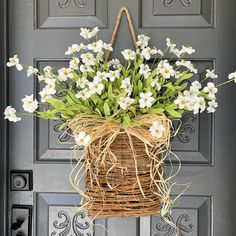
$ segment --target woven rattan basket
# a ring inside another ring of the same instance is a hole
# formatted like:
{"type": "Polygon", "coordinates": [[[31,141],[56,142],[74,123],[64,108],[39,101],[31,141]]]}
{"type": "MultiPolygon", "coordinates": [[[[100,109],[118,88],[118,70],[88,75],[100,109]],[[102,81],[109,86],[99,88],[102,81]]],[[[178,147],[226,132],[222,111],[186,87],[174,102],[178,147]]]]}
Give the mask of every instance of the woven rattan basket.
{"type": "MultiPolygon", "coordinates": [[[[110,149],[115,154],[116,160],[116,167],[110,159],[115,157],[107,157],[103,163],[96,163],[96,157],[91,158],[92,155],[88,155],[89,161],[94,172],[95,173],[87,172],[86,179],[86,193],[90,199],[90,203],[88,207],[88,215],[92,217],[106,218],[111,217],[136,217],[155,214],[158,214],[160,210],[160,199],[153,191],[157,192],[158,190],[154,188],[151,184],[152,181],[150,175],[151,158],[146,154],[144,145],[141,141],[134,137],[132,137],[133,147],[136,153],[136,164],[138,171],[138,175],[145,197],[143,195],[137,182],[137,171],[135,168],[135,163],[134,156],[129,145],[128,136],[125,134],[119,134],[111,145],[110,149]]],[[[94,143],[94,148],[96,147],[96,143],[94,143]]]]}

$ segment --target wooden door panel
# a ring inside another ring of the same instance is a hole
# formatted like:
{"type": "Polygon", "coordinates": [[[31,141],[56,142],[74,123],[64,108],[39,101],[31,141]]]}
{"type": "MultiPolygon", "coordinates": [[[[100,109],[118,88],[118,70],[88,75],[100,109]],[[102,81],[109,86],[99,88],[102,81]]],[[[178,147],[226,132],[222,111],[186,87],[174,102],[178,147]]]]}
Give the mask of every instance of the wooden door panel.
{"type": "MultiPolygon", "coordinates": [[[[207,235],[211,235],[212,231],[212,200],[210,196],[183,196],[177,205],[173,210],[173,212],[169,219],[176,224],[179,228],[180,235],[189,236],[207,235]]],[[[164,222],[158,217],[153,216],[152,218],[151,216],[152,235],[157,235],[162,236],[166,235],[171,236],[175,236],[175,232],[173,228],[168,225],[164,222]]]]}
{"type": "Polygon", "coordinates": [[[35,17],[34,15],[35,23],[35,28],[41,28],[45,29],[52,28],[67,28],[90,27],[95,27],[97,26],[103,28],[107,27],[108,0],[61,0],[57,1],[53,0],[35,0],[35,17]]]}
{"type": "Polygon", "coordinates": [[[141,10],[142,14],[141,23],[141,27],[149,28],[156,27],[175,27],[173,28],[179,27],[181,28],[186,27],[195,28],[193,27],[209,28],[214,27],[214,13],[215,15],[214,7],[215,5],[214,0],[166,0],[158,1],[160,0],[149,1],[141,0],[141,10]]]}
{"type": "Polygon", "coordinates": [[[89,236],[93,235],[93,222],[87,218],[85,212],[77,210],[75,206],[79,204],[80,200],[81,200],[78,194],[72,193],[68,194],[58,193],[37,193],[36,198],[37,209],[36,216],[37,222],[36,229],[37,235],[48,235],[53,236],[61,234],[62,235],[81,235],[89,236]]]}

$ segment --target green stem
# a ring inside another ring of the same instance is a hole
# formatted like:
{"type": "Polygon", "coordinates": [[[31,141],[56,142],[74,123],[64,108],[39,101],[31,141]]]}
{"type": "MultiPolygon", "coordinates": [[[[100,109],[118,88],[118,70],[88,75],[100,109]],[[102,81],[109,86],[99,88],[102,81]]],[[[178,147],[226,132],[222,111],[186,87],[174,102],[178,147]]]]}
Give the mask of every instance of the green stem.
{"type": "Polygon", "coordinates": [[[217,85],[216,87],[218,88],[229,83],[230,83],[235,80],[234,78],[230,80],[228,80],[222,83],[217,85]]]}
{"type": "Polygon", "coordinates": [[[159,63],[163,58],[164,58],[167,51],[168,51],[169,47],[168,47],[164,50],[163,54],[164,55],[160,57],[157,63],[157,67],[159,63]]]}
{"type": "Polygon", "coordinates": [[[37,116],[33,113],[30,114],[26,113],[18,113],[17,111],[16,115],[19,116],[17,115],[22,116],[37,116]]]}
{"type": "Polygon", "coordinates": [[[204,79],[199,82],[201,83],[207,80],[208,78],[209,77],[205,77],[204,79]]]}

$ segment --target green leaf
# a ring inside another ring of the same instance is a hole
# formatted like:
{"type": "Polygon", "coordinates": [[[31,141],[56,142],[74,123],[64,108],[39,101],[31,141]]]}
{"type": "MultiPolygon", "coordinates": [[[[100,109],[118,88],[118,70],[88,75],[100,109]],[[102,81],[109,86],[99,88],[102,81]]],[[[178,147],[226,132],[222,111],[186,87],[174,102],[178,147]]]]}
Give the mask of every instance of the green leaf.
{"type": "Polygon", "coordinates": [[[143,125],[143,122],[139,121],[131,121],[131,122],[130,126],[133,127],[139,126],[143,125]]]}
{"type": "Polygon", "coordinates": [[[175,110],[170,109],[166,109],[167,113],[173,118],[181,118],[182,117],[181,113],[180,113],[175,110]]]}
{"type": "Polygon", "coordinates": [[[177,90],[180,91],[184,90],[188,85],[188,82],[183,83],[181,86],[178,86],[177,90]]]}
{"type": "Polygon", "coordinates": [[[173,86],[172,82],[170,82],[165,85],[163,85],[163,87],[167,87],[169,90],[174,91],[177,89],[173,86]]]}
{"type": "Polygon", "coordinates": [[[182,81],[186,80],[192,77],[193,75],[194,74],[190,73],[183,72],[183,75],[178,78],[175,83],[175,85],[179,85],[182,81]]]}
{"type": "Polygon", "coordinates": [[[176,104],[171,104],[167,106],[166,107],[166,111],[168,109],[172,110],[178,108],[178,105],[176,104]]]}
{"type": "Polygon", "coordinates": [[[163,108],[150,108],[149,111],[149,113],[154,114],[161,114],[165,111],[164,110],[163,108]]]}
{"type": "Polygon", "coordinates": [[[107,103],[107,101],[106,101],[103,106],[103,108],[105,116],[110,116],[110,109],[107,103]]]}
{"type": "Polygon", "coordinates": [[[67,128],[67,123],[64,123],[60,125],[59,130],[63,130],[66,126],[67,128]]]}
{"type": "Polygon", "coordinates": [[[131,120],[129,114],[126,113],[123,117],[123,124],[126,129],[127,127],[131,126],[131,120]]]}
{"type": "Polygon", "coordinates": [[[97,105],[100,101],[101,100],[99,96],[96,94],[94,94],[90,97],[94,104],[97,105]]]}
{"type": "Polygon", "coordinates": [[[113,97],[112,90],[113,92],[112,84],[113,83],[109,83],[108,88],[108,98],[113,101],[113,97]]]}
{"type": "Polygon", "coordinates": [[[139,92],[142,92],[143,88],[143,84],[141,80],[139,80],[138,83],[138,88],[139,92]]]}
{"type": "Polygon", "coordinates": [[[72,72],[73,76],[73,80],[76,81],[78,80],[79,76],[76,72],[72,72]]]}
{"type": "Polygon", "coordinates": [[[209,100],[215,100],[215,98],[212,98],[208,96],[204,91],[203,93],[203,89],[200,93],[201,96],[209,100]]]}
{"type": "Polygon", "coordinates": [[[102,116],[102,115],[101,111],[97,108],[96,107],[95,111],[98,115],[102,116]]]}
{"type": "Polygon", "coordinates": [[[37,112],[38,116],[44,119],[59,120],[61,119],[57,116],[56,115],[57,111],[53,110],[46,110],[48,111],[37,112]]]}

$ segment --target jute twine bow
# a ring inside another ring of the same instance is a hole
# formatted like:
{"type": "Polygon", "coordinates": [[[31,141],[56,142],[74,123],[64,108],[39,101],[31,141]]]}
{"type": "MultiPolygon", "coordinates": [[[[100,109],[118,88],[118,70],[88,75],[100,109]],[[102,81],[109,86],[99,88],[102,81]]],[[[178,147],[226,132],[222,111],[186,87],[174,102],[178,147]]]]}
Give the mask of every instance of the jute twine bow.
{"type": "MultiPolygon", "coordinates": [[[[113,48],[116,38],[120,25],[123,14],[125,14],[127,18],[128,24],[132,37],[135,48],[137,48],[137,41],[135,32],[134,27],[132,22],[131,17],[129,10],[125,7],[122,7],[119,12],[117,16],[116,24],[115,25],[112,35],[110,43],[113,48]]],[[[107,51],[106,55],[105,60],[108,61],[110,56],[111,51],[107,51]]]]}

